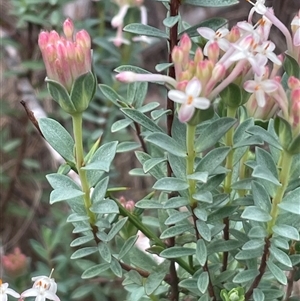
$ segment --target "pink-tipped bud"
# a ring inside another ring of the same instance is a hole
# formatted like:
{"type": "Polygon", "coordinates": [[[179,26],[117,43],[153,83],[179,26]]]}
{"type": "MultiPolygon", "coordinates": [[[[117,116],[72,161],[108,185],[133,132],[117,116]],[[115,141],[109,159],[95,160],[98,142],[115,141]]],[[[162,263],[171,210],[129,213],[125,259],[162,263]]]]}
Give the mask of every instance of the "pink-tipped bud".
{"type": "Polygon", "coordinates": [[[39,35],[38,40],[38,44],[41,50],[44,50],[47,46],[49,42],[49,33],[45,31],[42,31],[39,35]]]}
{"type": "Polygon", "coordinates": [[[184,80],[179,82],[178,81],[176,88],[176,89],[181,91],[185,91],[187,85],[189,81],[190,80],[184,80]]]}
{"type": "Polygon", "coordinates": [[[71,19],[69,18],[67,18],[63,24],[63,31],[67,39],[68,40],[72,41],[73,39],[74,29],[74,25],[71,19]]]}
{"type": "Polygon", "coordinates": [[[296,88],[297,89],[292,90],[290,97],[291,97],[291,110],[292,126],[299,129],[300,127],[300,87],[296,88]]]}
{"type": "Polygon", "coordinates": [[[220,81],[225,76],[226,70],[225,66],[222,64],[216,64],[214,68],[213,67],[212,76],[211,78],[216,82],[220,81]]]}
{"type": "Polygon", "coordinates": [[[126,83],[131,83],[136,81],[136,75],[137,77],[136,73],[129,71],[126,71],[122,72],[116,75],[115,77],[118,81],[126,83]]]}
{"type": "Polygon", "coordinates": [[[57,32],[53,30],[51,32],[50,30],[49,37],[49,43],[54,44],[58,42],[61,38],[57,32]]]}
{"type": "Polygon", "coordinates": [[[183,34],[180,40],[180,45],[184,53],[185,54],[189,54],[190,49],[191,51],[192,43],[190,38],[186,33],[184,34],[183,34]]]}
{"type": "Polygon", "coordinates": [[[91,50],[91,38],[87,31],[85,30],[80,30],[80,31],[76,33],[76,40],[77,44],[79,44],[82,48],[91,50]]]}
{"type": "Polygon", "coordinates": [[[240,31],[238,27],[239,26],[233,26],[228,35],[227,36],[227,40],[228,38],[229,42],[234,43],[240,38],[240,31]]]}
{"type": "Polygon", "coordinates": [[[297,78],[293,76],[290,76],[288,79],[288,87],[293,90],[294,89],[300,88],[300,80],[297,78]]]}
{"type": "Polygon", "coordinates": [[[181,64],[181,63],[183,60],[183,52],[181,48],[182,47],[176,46],[175,46],[172,51],[172,61],[176,64],[181,64]]]}
{"type": "Polygon", "coordinates": [[[199,46],[196,50],[194,57],[194,61],[196,64],[202,61],[204,57],[202,49],[201,49],[199,46]]]}
{"type": "Polygon", "coordinates": [[[206,60],[199,62],[196,67],[196,76],[203,84],[207,82],[211,76],[214,65],[211,61],[206,59],[206,60]]]}
{"type": "Polygon", "coordinates": [[[132,200],[128,200],[125,205],[125,209],[132,213],[134,210],[135,206],[135,202],[132,200]]]}
{"type": "Polygon", "coordinates": [[[220,54],[220,50],[219,46],[217,42],[213,42],[209,44],[207,51],[207,55],[209,59],[210,60],[215,63],[217,62],[220,54]]]}

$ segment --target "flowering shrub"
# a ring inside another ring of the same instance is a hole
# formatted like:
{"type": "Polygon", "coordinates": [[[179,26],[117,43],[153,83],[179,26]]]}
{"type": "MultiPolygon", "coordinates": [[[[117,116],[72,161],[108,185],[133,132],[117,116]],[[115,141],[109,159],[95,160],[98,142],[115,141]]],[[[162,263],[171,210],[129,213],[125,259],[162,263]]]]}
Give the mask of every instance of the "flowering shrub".
{"type": "MultiPolygon", "coordinates": [[[[98,140],[85,154],[82,136],[82,117],[96,91],[96,79],[91,66],[91,43],[87,31],[79,31],[75,36],[72,21],[66,20],[63,27],[65,38],[55,32],[41,32],[39,44],[46,67],[48,88],[52,97],[73,120],[73,136],[58,122],[49,118],[39,118],[39,128],[46,140],[67,162],[57,173],[47,175],[47,179],[53,189],[50,196],[50,204],[66,201],[72,211],[67,221],[74,225],[74,232],[79,235],[70,245],[77,248],[70,258],[80,263],[81,258],[90,257],[84,263],[83,279],[95,278],[109,271],[116,277],[123,278],[122,284],[127,293],[126,300],[166,300],[233,301],[294,300],[298,298],[293,288],[293,282],[299,279],[300,251],[299,235],[300,225],[300,184],[300,66],[299,11],[291,23],[291,32],[275,16],[272,9],[265,6],[265,0],[254,2],[247,21],[239,22],[231,29],[227,28],[225,19],[215,18],[193,27],[188,26],[179,15],[180,2],[172,0],[166,5],[169,14],[164,21],[166,32],[144,24],[130,24],[123,29],[135,34],[166,39],[169,45],[169,61],[156,67],[167,74],[152,74],[138,67],[126,65],[115,68],[117,81],[129,84],[127,96],[121,95],[108,85],[99,84],[100,91],[120,110],[124,117],[112,125],[111,132],[121,132],[129,126],[135,129],[139,143],[111,141],[104,143],[98,140]],[[111,165],[117,152],[133,151],[142,167],[130,171],[131,176],[150,176],[156,181],[143,198],[135,201],[118,198],[117,193],[128,188],[109,185],[111,165]],[[168,89],[165,108],[158,108],[158,103],[144,103],[148,81],[163,85],[168,89]],[[269,40],[271,26],[276,26],[286,37],[286,52],[278,57],[274,52],[276,43],[269,40]],[[149,246],[145,251],[140,235],[148,238],[149,246]],[[78,175],[78,182],[67,175],[71,169],[78,175]],[[255,25],[252,20],[258,14],[261,18],[255,25]]],[[[4,301],[8,295],[18,298],[34,297],[38,300],[59,300],[56,284],[51,276],[33,277],[34,285],[20,295],[1,283],[0,295],[4,301]]],[[[113,26],[123,26],[123,18],[130,4],[121,2],[119,14],[113,19],[113,26]]],[[[210,1],[187,0],[188,3],[210,5],[210,1]]],[[[215,0],[213,5],[222,6],[224,1],[215,0]]],[[[226,5],[235,4],[236,0],[226,0],[226,5]]]]}

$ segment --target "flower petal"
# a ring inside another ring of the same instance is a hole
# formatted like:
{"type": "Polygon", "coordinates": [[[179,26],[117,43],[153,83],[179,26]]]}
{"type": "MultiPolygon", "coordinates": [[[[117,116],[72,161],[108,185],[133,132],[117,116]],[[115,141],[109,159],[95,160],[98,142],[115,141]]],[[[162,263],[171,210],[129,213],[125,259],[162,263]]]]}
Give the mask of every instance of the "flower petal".
{"type": "Polygon", "coordinates": [[[19,298],[20,296],[20,294],[9,288],[8,287],[5,291],[5,294],[8,294],[16,298],[19,298]]]}
{"type": "Polygon", "coordinates": [[[177,90],[171,90],[168,92],[168,96],[172,101],[182,104],[185,102],[187,97],[185,93],[181,91],[177,90]]]}
{"type": "Polygon", "coordinates": [[[266,80],[261,82],[261,85],[263,89],[266,93],[270,93],[276,91],[278,89],[278,85],[276,81],[274,80],[266,80]]]}
{"type": "Polygon", "coordinates": [[[195,109],[193,105],[185,104],[183,104],[180,108],[178,112],[178,117],[180,122],[184,123],[189,121],[192,117],[194,113],[195,109]]]}
{"type": "Polygon", "coordinates": [[[254,93],[255,89],[257,85],[257,82],[253,80],[249,80],[245,82],[243,86],[246,91],[250,93],[254,93]]]}
{"type": "Polygon", "coordinates": [[[27,297],[31,297],[38,296],[39,293],[37,289],[32,288],[30,289],[29,289],[25,291],[21,294],[21,298],[27,297]]]}
{"type": "Polygon", "coordinates": [[[47,299],[55,301],[60,301],[60,300],[56,294],[50,291],[46,291],[44,294],[47,299]]]}
{"type": "Polygon", "coordinates": [[[189,81],[186,87],[186,89],[185,91],[188,96],[198,97],[200,95],[202,88],[201,82],[196,78],[193,78],[193,79],[189,81]]]}
{"type": "Polygon", "coordinates": [[[201,27],[197,29],[198,33],[206,39],[209,40],[213,39],[215,36],[215,31],[210,28],[206,27],[201,27]]]}
{"type": "Polygon", "coordinates": [[[208,98],[202,97],[196,97],[195,99],[194,97],[193,103],[194,107],[195,107],[199,109],[205,110],[209,108],[211,104],[211,103],[208,98]]]}

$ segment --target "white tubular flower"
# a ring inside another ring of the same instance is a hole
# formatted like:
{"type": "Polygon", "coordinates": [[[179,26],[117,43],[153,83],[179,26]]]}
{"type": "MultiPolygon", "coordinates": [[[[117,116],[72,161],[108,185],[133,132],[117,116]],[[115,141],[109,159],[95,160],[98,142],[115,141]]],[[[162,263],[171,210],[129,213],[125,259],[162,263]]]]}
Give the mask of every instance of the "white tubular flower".
{"type": "Polygon", "coordinates": [[[295,16],[291,23],[292,30],[293,34],[293,43],[296,47],[300,46],[300,12],[299,10],[299,15],[295,16]]]}
{"type": "Polygon", "coordinates": [[[265,5],[265,0],[257,0],[256,3],[251,2],[253,1],[247,0],[249,3],[253,5],[253,9],[252,7],[249,13],[248,20],[250,22],[251,22],[254,12],[259,13],[257,14],[264,15],[266,13],[267,9],[265,5]]]}
{"type": "Polygon", "coordinates": [[[36,277],[33,277],[32,280],[34,283],[32,288],[25,291],[21,294],[21,298],[32,297],[36,297],[34,301],[44,301],[47,299],[55,301],[60,301],[59,297],[56,294],[57,289],[57,285],[53,278],[50,278],[46,276],[40,276],[36,277]]]}
{"type": "Polygon", "coordinates": [[[204,110],[208,109],[210,106],[210,100],[204,97],[199,97],[201,92],[202,88],[201,82],[197,78],[193,78],[193,79],[189,81],[186,87],[184,92],[177,90],[170,90],[168,93],[168,97],[173,101],[181,104],[178,114],[179,121],[183,123],[187,122],[191,119],[194,113],[196,108],[204,110]]]}
{"type": "Polygon", "coordinates": [[[230,42],[224,37],[229,33],[229,30],[225,28],[221,28],[216,31],[215,31],[210,28],[206,27],[202,27],[197,29],[198,33],[206,39],[208,40],[203,50],[204,55],[208,56],[207,55],[209,45],[213,42],[217,42],[218,45],[220,49],[224,51],[224,52],[228,50],[230,46],[230,42]]]}
{"type": "Polygon", "coordinates": [[[126,14],[130,6],[127,4],[121,6],[119,11],[117,15],[116,15],[112,18],[111,23],[112,27],[116,28],[122,25],[126,14]]]}
{"type": "Polygon", "coordinates": [[[244,84],[244,88],[247,92],[252,93],[253,93],[257,102],[257,105],[262,108],[266,105],[266,99],[265,94],[269,94],[277,90],[278,89],[278,85],[276,81],[268,79],[264,80],[263,81],[261,77],[255,75],[255,80],[250,80],[245,82],[244,84]]]}
{"type": "Polygon", "coordinates": [[[7,283],[2,283],[2,281],[0,278],[0,301],[7,301],[8,299],[8,297],[6,296],[10,295],[16,298],[20,298],[20,294],[19,294],[13,290],[7,287],[10,285],[7,283]]]}

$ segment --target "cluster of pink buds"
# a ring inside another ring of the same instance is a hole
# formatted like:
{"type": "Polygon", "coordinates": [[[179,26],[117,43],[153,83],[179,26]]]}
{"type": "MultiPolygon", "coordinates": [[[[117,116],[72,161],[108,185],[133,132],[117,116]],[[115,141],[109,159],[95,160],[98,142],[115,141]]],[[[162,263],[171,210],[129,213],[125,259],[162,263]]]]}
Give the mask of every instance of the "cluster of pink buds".
{"type": "Polygon", "coordinates": [[[125,200],[127,199],[123,196],[122,195],[119,199],[119,201],[125,209],[132,213],[134,210],[135,206],[135,202],[132,200],[125,200]]]}
{"type": "Polygon", "coordinates": [[[91,39],[86,30],[80,30],[75,35],[73,22],[68,18],[63,25],[63,29],[65,37],[61,36],[54,30],[49,32],[45,31],[41,32],[39,36],[38,42],[46,68],[48,78],[58,82],[65,87],[68,92],[71,90],[73,82],[81,75],[91,71],[92,62],[91,61],[91,39]]]}
{"type": "Polygon", "coordinates": [[[3,256],[2,257],[2,263],[5,273],[11,277],[17,277],[21,275],[26,271],[27,267],[27,259],[25,255],[21,252],[20,248],[16,247],[13,251],[14,252],[3,256]]]}
{"type": "MultiPolygon", "coordinates": [[[[124,19],[130,7],[135,7],[139,8],[141,16],[141,18],[140,23],[146,25],[148,24],[147,12],[146,8],[143,4],[143,0],[114,0],[115,3],[119,6],[119,10],[117,14],[112,18],[111,23],[111,24],[113,28],[117,28],[117,33],[115,37],[108,39],[113,42],[116,47],[120,47],[123,44],[130,44],[130,41],[123,37],[123,33],[124,19]]],[[[134,41],[139,41],[147,43],[150,43],[151,41],[148,37],[144,36],[137,36],[132,39],[134,41]]]]}

